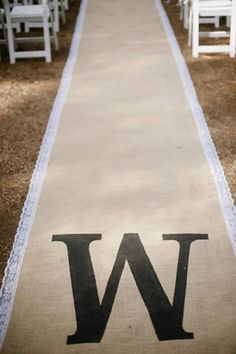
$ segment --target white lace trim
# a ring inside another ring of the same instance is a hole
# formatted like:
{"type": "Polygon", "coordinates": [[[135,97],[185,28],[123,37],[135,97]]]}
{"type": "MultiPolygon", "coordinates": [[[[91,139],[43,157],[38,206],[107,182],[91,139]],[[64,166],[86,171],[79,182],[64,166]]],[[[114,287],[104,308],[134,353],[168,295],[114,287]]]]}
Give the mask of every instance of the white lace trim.
{"type": "Polygon", "coordinates": [[[235,256],[236,254],[236,210],[228,184],[220,161],[206,122],[203,112],[199,103],[197,97],[193,83],[184,58],[179,46],[173,30],[171,26],[167,15],[162,4],[161,0],[155,0],[156,8],[160,16],[173,52],[184,88],[186,96],[191,107],[202,145],[210,167],[218,193],[219,201],[233,249],[235,256]]]}
{"type": "Polygon", "coordinates": [[[50,116],[39,154],[31,180],[26,200],[23,208],[12,251],[6,268],[2,286],[0,293],[0,348],[2,346],[10,317],[17,284],[25,249],[33,222],[41,190],[49,159],[54,142],[62,111],[67,95],[75,62],[76,62],[86,9],[87,8],[88,0],[82,0],[80,7],[79,14],[77,18],[68,59],[64,68],[60,84],[50,116]]]}

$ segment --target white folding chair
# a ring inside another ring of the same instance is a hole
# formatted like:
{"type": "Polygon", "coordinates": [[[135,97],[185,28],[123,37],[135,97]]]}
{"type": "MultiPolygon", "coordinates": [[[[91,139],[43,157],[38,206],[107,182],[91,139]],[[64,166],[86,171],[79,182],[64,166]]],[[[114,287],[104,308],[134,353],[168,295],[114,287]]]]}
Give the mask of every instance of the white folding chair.
{"type": "Polygon", "coordinates": [[[188,42],[190,46],[192,43],[192,53],[193,57],[198,57],[200,53],[228,53],[231,57],[235,57],[236,41],[236,0],[193,0],[192,8],[190,12],[189,21],[189,35],[188,42]],[[204,32],[199,30],[200,17],[211,17],[209,16],[226,17],[230,17],[230,26],[229,31],[206,31],[204,32]],[[229,44],[200,45],[200,36],[212,38],[221,38],[225,37],[228,38],[229,44]]]}
{"type": "Polygon", "coordinates": [[[52,22],[52,18],[49,7],[46,0],[42,0],[42,5],[30,5],[14,6],[10,11],[9,0],[3,0],[4,5],[7,24],[8,46],[10,59],[10,63],[14,64],[17,58],[44,57],[45,57],[46,62],[51,62],[51,38],[54,42],[55,48],[58,49],[58,41],[54,26],[52,26],[52,37],[50,37],[49,30],[49,22],[52,22]],[[14,33],[12,28],[12,24],[17,23],[26,23],[29,22],[38,22],[42,24],[43,36],[39,37],[27,37],[15,38],[14,33]],[[37,42],[43,40],[44,44],[44,49],[42,50],[20,51],[16,49],[17,43],[32,42],[37,42]]]}

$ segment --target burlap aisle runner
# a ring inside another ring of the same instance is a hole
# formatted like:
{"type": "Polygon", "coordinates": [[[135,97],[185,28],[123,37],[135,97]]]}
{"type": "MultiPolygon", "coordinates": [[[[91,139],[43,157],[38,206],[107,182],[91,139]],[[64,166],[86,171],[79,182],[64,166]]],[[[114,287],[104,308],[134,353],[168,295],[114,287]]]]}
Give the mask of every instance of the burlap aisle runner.
{"type": "Polygon", "coordinates": [[[76,60],[71,82],[48,167],[24,258],[10,320],[3,347],[3,353],[30,354],[91,353],[108,354],[139,354],[170,353],[177,354],[236,353],[236,261],[225,223],[213,177],[201,143],[194,119],[167,36],[153,0],[89,0],[81,39],[79,55],[76,60]]]}

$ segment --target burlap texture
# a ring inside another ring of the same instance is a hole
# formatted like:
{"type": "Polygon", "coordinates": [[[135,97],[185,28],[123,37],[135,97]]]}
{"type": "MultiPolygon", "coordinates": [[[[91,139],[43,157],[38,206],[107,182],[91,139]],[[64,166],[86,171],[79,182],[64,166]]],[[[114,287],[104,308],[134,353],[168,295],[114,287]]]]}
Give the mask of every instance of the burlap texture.
{"type": "Polygon", "coordinates": [[[222,214],[213,180],[183,88],[170,46],[152,0],[89,0],[79,53],[59,129],[50,160],[20,276],[11,318],[2,353],[31,354],[59,354],[63,353],[100,354],[177,354],[236,353],[236,264],[222,214]],[[194,333],[194,339],[161,341],[157,337],[148,313],[129,267],[126,263],[105,332],[101,343],[66,345],[67,336],[75,333],[76,323],[66,245],[60,242],[52,242],[52,234],[81,234],[102,233],[102,240],[91,243],[90,250],[101,301],[124,233],[138,233],[144,248],[171,303],[173,298],[179,249],[177,241],[162,241],[162,234],[195,233],[208,234],[209,240],[196,241],[191,245],[188,273],[183,326],[186,331],[194,333]]]}

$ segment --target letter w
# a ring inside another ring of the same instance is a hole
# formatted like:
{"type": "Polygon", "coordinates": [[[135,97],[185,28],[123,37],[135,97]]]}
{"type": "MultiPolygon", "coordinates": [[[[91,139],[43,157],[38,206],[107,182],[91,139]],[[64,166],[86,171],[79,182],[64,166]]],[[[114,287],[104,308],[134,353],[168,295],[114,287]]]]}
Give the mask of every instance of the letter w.
{"type": "Polygon", "coordinates": [[[67,344],[86,343],[91,343],[100,342],[104,333],[112,308],[124,266],[127,260],[140,293],[147,308],[157,336],[161,340],[192,339],[194,334],[185,332],[183,328],[183,319],[189,257],[191,243],[196,240],[205,240],[209,237],[204,234],[183,234],[163,235],[163,240],[174,240],[178,242],[180,247],[173,304],[171,304],[155,272],[142,244],[138,234],[131,234],[125,234],[119,248],[113,268],[107,284],[104,296],[101,305],[99,299],[94,271],[89,250],[89,246],[92,241],[101,240],[101,234],[54,235],[52,240],[64,242],[67,246],[72,287],[77,325],[77,329],[74,335],[69,335],[67,339],[67,344]]]}

